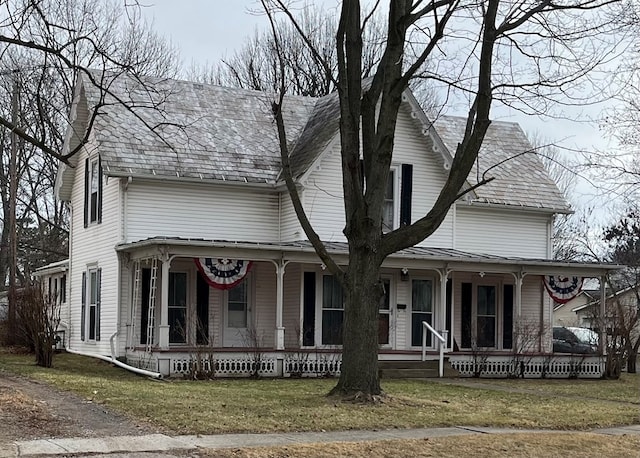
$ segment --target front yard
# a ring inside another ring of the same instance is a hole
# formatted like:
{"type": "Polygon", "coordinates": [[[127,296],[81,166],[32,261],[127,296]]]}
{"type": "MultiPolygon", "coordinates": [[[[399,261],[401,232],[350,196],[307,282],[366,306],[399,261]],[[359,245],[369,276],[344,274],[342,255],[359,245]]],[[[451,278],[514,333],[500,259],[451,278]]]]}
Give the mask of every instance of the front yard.
{"type": "Polygon", "coordinates": [[[160,428],[182,434],[210,434],[232,432],[258,432],[401,428],[462,425],[583,430],[618,425],[640,423],[640,376],[626,374],[619,380],[465,380],[462,386],[450,382],[424,381],[383,381],[383,387],[389,396],[383,403],[376,405],[357,405],[324,396],[336,382],[330,379],[308,379],[216,380],[208,382],[173,381],[154,381],[137,376],[99,360],[67,354],[56,355],[53,370],[34,366],[31,356],[0,353],[0,370],[47,382],[63,390],[70,390],[95,403],[99,403],[133,418],[150,422],[160,428]]]}

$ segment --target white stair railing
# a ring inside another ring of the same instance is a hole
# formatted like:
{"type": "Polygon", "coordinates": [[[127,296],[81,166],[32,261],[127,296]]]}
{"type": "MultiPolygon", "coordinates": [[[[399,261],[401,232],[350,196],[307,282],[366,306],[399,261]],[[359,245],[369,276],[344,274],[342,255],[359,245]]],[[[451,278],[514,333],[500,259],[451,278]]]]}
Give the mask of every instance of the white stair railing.
{"type": "Polygon", "coordinates": [[[448,330],[442,330],[442,334],[438,332],[426,321],[422,321],[422,361],[426,361],[426,351],[427,331],[429,331],[438,339],[439,343],[439,377],[442,378],[444,371],[444,352],[448,335],[448,330]]]}

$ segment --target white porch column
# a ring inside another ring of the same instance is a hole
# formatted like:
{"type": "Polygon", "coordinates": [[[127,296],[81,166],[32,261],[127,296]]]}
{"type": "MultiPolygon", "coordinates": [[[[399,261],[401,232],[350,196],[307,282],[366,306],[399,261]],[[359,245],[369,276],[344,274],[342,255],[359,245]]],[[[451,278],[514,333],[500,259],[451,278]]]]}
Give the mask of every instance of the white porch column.
{"type": "Polygon", "coordinates": [[[601,354],[606,354],[606,318],[606,277],[603,275],[601,275],[600,280],[600,299],[599,322],[598,326],[599,330],[598,349],[601,354]]]}
{"type": "Polygon", "coordinates": [[[522,272],[519,272],[514,275],[515,283],[515,305],[513,325],[512,346],[513,350],[520,351],[519,347],[520,333],[522,326],[521,320],[522,316],[522,292],[523,278],[524,276],[522,272]]]}
{"type": "MultiPolygon", "coordinates": [[[[438,271],[440,276],[440,306],[438,324],[436,327],[438,332],[444,335],[443,331],[446,330],[446,290],[448,275],[448,270],[445,268],[438,271]]],[[[445,349],[449,347],[448,343],[446,341],[444,345],[445,349]]]]}
{"type": "Polygon", "coordinates": [[[277,284],[276,297],[276,316],[275,341],[274,345],[276,350],[284,350],[285,348],[284,337],[285,329],[283,325],[283,285],[285,269],[287,262],[281,261],[278,263],[274,263],[276,267],[277,284]]]}
{"type": "Polygon", "coordinates": [[[169,274],[171,258],[167,256],[162,259],[161,272],[161,290],[160,313],[159,338],[158,342],[160,349],[169,349],[169,336],[168,313],[168,306],[169,296],[168,292],[169,280],[169,274]]]}

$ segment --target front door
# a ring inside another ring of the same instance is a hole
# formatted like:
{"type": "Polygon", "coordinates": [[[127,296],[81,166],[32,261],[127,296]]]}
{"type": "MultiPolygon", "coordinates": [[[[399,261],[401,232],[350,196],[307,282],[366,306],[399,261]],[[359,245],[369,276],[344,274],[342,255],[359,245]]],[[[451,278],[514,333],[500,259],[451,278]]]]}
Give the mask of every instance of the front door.
{"type": "MultiPolygon", "coordinates": [[[[425,321],[433,326],[433,281],[429,279],[413,279],[412,282],[411,322],[411,346],[416,347],[422,347],[423,326],[421,322],[425,321]]],[[[427,347],[433,347],[433,339],[430,331],[427,336],[427,347]]]]}
{"type": "Polygon", "coordinates": [[[249,278],[245,278],[244,280],[232,288],[225,291],[224,327],[223,332],[223,347],[253,347],[260,342],[252,342],[250,336],[249,330],[250,304],[250,285],[249,278]]]}

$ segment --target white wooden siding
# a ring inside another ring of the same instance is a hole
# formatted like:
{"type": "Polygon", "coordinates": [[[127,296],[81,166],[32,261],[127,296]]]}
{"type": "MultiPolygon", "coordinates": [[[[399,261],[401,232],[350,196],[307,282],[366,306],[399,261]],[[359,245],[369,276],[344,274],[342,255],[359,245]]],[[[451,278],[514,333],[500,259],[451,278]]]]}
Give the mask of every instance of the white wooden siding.
{"type": "MultiPolygon", "coordinates": [[[[414,121],[407,112],[401,111],[398,118],[393,161],[393,165],[413,164],[412,222],[423,216],[430,210],[446,180],[447,174],[442,165],[442,158],[433,151],[429,138],[423,135],[414,121]]],[[[323,240],[332,241],[346,241],[342,232],[345,223],[340,148],[339,142],[335,142],[331,148],[321,161],[318,168],[310,173],[305,189],[304,205],[312,225],[323,240]]],[[[441,247],[452,247],[453,239],[453,217],[451,211],[438,230],[427,239],[419,244],[422,246],[441,247]]],[[[399,220],[399,205],[396,205],[396,220],[399,220]]],[[[400,195],[395,196],[398,202],[400,195]]]]}
{"type": "Polygon", "coordinates": [[[157,236],[262,242],[278,242],[278,193],[274,191],[249,189],[238,186],[231,186],[196,184],[170,182],[134,181],[130,183],[126,192],[126,240],[130,242],[157,236]]]}
{"type": "MultiPolygon", "coordinates": [[[[303,231],[299,222],[289,195],[286,191],[280,193],[281,204],[280,229],[280,241],[283,242],[302,240],[306,238],[306,236],[303,231]]],[[[302,191],[301,199],[304,199],[304,191],[302,191]]]]}
{"type": "MultiPolygon", "coordinates": [[[[116,253],[113,248],[121,240],[119,204],[120,192],[119,180],[103,180],[102,201],[102,224],[93,223],[84,229],[84,178],[87,149],[85,148],[79,153],[78,162],[75,171],[71,201],[70,270],[68,279],[69,285],[69,298],[71,323],[70,342],[72,349],[88,352],[109,355],[110,351],[109,337],[118,329],[119,276],[119,266],[116,253]],[[80,330],[82,295],[82,274],[89,266],[101,268],[100,342],[82,342],[80,330]]],[[[119,342],[126,337],[119,336],[119,342]]]]}
{"type": "Polygon", "coordinates": [[[551,215],[512,210],[503,210],[480,207],[473,208],[464,204],[458,204],[456,211],[456,233],[455,248],[464,251],[503,256],[525,257],[543,259],[548,258],[548,247],[550,243],[548,235],[548,225],[551,215]]]}
{"type": "Polygon", "coordinates": [[[257,333],[256,336],[260,345],[264,347],[274,347],[275,343],[276,290],[277,284],[275,266],[269,262],[257,262],[253,264],[252,273],[252,278],[254,283],[255,299],[255,303],[252,311],[253,317],[253,322],[257,333]]]}

